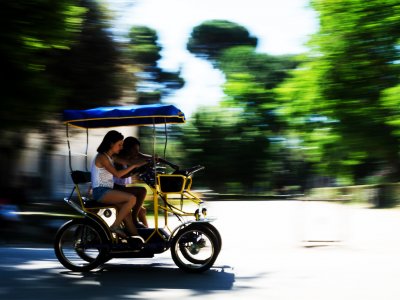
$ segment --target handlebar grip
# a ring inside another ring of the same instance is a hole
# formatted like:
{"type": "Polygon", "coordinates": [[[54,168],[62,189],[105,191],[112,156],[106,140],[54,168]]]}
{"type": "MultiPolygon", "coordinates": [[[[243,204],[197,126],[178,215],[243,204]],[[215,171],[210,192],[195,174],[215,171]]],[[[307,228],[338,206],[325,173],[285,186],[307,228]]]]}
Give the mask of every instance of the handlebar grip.
{"type": "Polygon", "coordinates": [[[200,165],[196,165],[198,166],[195,166],[187,170],[187,176],[190,176],[195,173],[204,169],[205,169],[205,167],[200,165]]]}
{"type": "Polygon", "coordinates": [[[179,166],[176,165],[164,159],[160,158],[159,157],[159,161],[168,165],[175,170],[179,170],[179,166]]]}

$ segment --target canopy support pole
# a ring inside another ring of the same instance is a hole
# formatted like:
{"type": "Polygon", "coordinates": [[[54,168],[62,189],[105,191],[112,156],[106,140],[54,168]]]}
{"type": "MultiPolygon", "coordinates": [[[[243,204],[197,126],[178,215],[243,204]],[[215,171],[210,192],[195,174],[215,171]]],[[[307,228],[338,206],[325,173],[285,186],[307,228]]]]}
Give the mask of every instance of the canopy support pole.
{"type": "Polygon", "coordinates": [[[87,127],[86,129],[86,143],[85,158],[85,168],[88,173],[88,154],[89,138],[89,132],[87,127]]]}
{"type": "Polygon", "coordinates": [[[155,118],[153,118],[153,157],[154,175],[154,179],[155,185],[157,182],[157,176],[156,159],[156,131],[155,122],[155,118]]]}
{"type": "Polygon", "coordinates": [[[165,127],[164,125],[165,138],[164,153],[164,158],[166,161],[166,151],[168,139],[167,126],[167,122],[165,117],[164,120],[165,124],[164,122],[165,127]]]}
{"type": "Polygon", "coordinates": [[[67,122],[66,124],[66,133],[68,149],[69,162],[69,166],[71,173],[72,171],[72,167],[71,150],[69,136],[69,126],[68,128],[69,124],[67,122]]]}

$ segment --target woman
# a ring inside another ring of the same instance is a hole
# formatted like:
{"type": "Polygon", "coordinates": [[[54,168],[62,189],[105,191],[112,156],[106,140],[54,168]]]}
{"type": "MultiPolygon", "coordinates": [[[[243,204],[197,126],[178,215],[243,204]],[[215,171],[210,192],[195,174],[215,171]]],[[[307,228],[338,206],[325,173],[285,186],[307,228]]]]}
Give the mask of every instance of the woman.
{"type": "MultiPolygon", "coordinates": [[[[146,216],[146,208],[142,206],[146,196],[147,191],[145,187],[139,186],[125,186],[132,183],[132,176],[127,178],[114,178],[114,189],[125,191],[134,195],[138,198],[132,212],[132,218],[136,225],[137,226],[148,227],[148,224],[146,216]],[[140,221],[141,223],[137,222],[140,221]]],[[[136,165],[140,162],[147,162],[153,159],[151,155],[140,153],[140,144],[139,140],[134,137],[126,137],[123,143],[123,148],[120,152],[118,156],[119,163],[122,163],[122,168],[126,168],[126,165],[136,165]]]]}
{"type": "Polygon", "coordinates": [[[114,166],[112,157],[120,152],[122,148],[124,138],[122,134],[114,130],[112,130],[105,135],[97,150],[98,153],[92,163],[91,172],[91,176],[94,200],[107,204],[115,205],[118,211],[115,222],[111,225],[110,230],[121,237],[126,238],[128,237],[120,227],[121,223],[124,221],[126,227],[133,238],[139,237],[137,230],[132,220],[131,210],[135,206],[137,198],[131,194],[122,191],[118,191],[113,189],[114,184],[113,177],[120,178],[133,170],[134,169],[146,163],[144,162],[130,165],[128,168],[121,170],[117,170],[114,166]]]}

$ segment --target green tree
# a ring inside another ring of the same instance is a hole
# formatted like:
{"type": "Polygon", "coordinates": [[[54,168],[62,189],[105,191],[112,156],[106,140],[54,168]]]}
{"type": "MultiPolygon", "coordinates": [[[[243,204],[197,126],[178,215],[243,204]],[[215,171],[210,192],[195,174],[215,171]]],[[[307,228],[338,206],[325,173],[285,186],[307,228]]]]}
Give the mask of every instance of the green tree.
{"type": "Polygon", "coordinates": [[[337,1],[315,0],[311,4],[319,14],[320,22],[319,32],[312,37],[308,62],[304,63],[293,73],[293,77],[280,88],[280,93],[285,101],[285,113],[291,116],[291,122],[300,129],[300,135],[306,146],[309,159],[314,161],[317,167],[326,174],[344,178],[349,183],[372,174],[376,169],[384,170],[383,174],[387,180],[397,180],[399,176],[399,141],[394,128],[387,120],[394,117],[389,104],[385,105],[381,98],[382,92],[399,84],[399,49],[400,4],[397,0],[377,1],[345,0],[337,1]]]}
{"type": "Polygon", "coordinates": [[[140,64],[148,66],[156,66],[157,62],[161,57],[160,52],[162,49],[158,42],[158,36],[155,30],[145,26],[133,26],[130,30],[128,34],[129,42],[129,48],[132,60],[140,64]]]}
{"type": "Polygon", "coordinates": [[[160,53],[162,49],[158,42],[158,36],[155,30],[145,26],[133,26],[130,30],[128,34],[129,41],[127,54],[135,65],[133,72],[137,78],[136,84],[138,99],[138,103],[143,104],[156,103],[160,102],[162,98],[168,95],[174,91],[183,87],[184,81],[180,76],[180,71],[174,72],[165,71],[157,66],[158,61],[161,57],[160,53]]]}
{"type": "Polygon", "coordinates": [[[187,44],[187,49],[192,53],[198,56],[211,60],[215,59],[226,49],[236,46],[250,46],[254,48],[257,46],[258,39],[250,35],[250,34],[246,28],[236,23],[225,20],[208,20],[193,28],[191,35],[187,44]]]}
{"type": "Polygon", "coordinates": [[[26,132],[38,127],[48,115],[56,110],[64,94],[64,90],[59,85],[54,85],[53,74],[49,71],[49,67],[56,59],[53,54],[60,51],[68,51],[74,42],[81,28],[85,8],[81,7],[78,1],[71,0],[47,1],[19,0],[21,1],[1,1],[0,6],[0,66],[2,70],[0,77],[1,96],[3,108],[0,113],[0,121],[2,125],[0,129],[0,137],[3,141],[0,146],[0,188],[3,192],[12,185],[13,171],[15,167],[15,162],[25,143],[26,132]]]}
{"type": "Polygon", "coordinates": [[[277,174],[283,174],[283,170],[290,166],[290,155],[281,151],[285,146],[282,142],[284,124],[276,112],[279,104],[275,99],[273,89],[286,78],[288,71],[296,67],[298,63],[292,56],[272,56],[255,52],[256,38],[250,36],[248,30],[237,24],[227,21],[214,21],[205,22],[194,29],[188,44],[188,49],[196,55],[208,60],[223,72],[226,78],[224,89],[226,96],[218,110],[200,112],[194,116],[193,126],[197,128],[186,134],[187,138],[183,138],[185,149],[190,149],[187,154],[193,161],[200,158],[207,167],[205,179],[208,185],[220,191],[248,191],[259,192],[278,187],[277,174]]]}
{"type": "Polygon", "coordinates": [[[91,0],[80,0],[80,5],[86,9],[83,18],[81,29],[74,42],[67,51],[58,51],[52,54],[54,63],[49,68],[53,76],[56,85],[64,90],[64,94],[62,100],[58,104],[60,108],[79,109],[91,108],[97,106],[105,105],[120,98],[126,81],[122,78],[128,73],[123,70],[123,55],[119,44],[115,42],[109,32],[109,28],[107,11],[95,1],[91,0]]]}
{"type": "Polygon", "coordinates": [[[84,108],[107,103],[120,97],[119,74],[120,55],[114,42],[107,31],[107,19],[105,10],[95,1],[87,0],[50,1],[22,0],[20,1],[2,1],[0,5],[0,34],[2,41],[0,48],[1,70],[2,105],[7,108],[0,112],[1,127],[0,136],[4,142],[0,146],[1,155],[0,162],[0,187],[10,187],[13,183],[13,171],[16,166],[16,160],[24,147],[28,132],[41,133],[42,147],[40,152],[41,158],[39,163],[41,176],[48,176],[51,166],[47,155],[58,142],[59,134],[57,130],[59,123],[59,112],[66,108],[84,108]]]}
{"type": "Polygon", "coordinates": [[[224,89],[227,98],[221,102],[224,107],[234,107],[241,112],[237,125],[244,130],[248,131],[254,137],[243,141],[243,147],[253,150],[250,156],[254,164],[249,164],[254,172],[260,174],[255,182],[256,187],[261,182],[266,182],[268,187],[274,189],[281,189],[285,186],[293,186],[304,187],[303,174],[297,174],[302,170],[300,161],[289,144],[290,140],[285,136],[287,125],[278,113],[281,104],[277,101],[273,89],[287,77],[288,71],[296,67],[299,62],[292,56],[273,56],[266,54],[254,52],[254,49],[247,47],[233,47],[223,52],[217,63],[226,75],[227,80],[224,89]]]}
{"type": "Polygon", "coordinates": [[[254,153],[264,152],[263,143],[255,143],[261,137],[253,132],[250,127],[243,128],[239,124],[241,120],[239,111],[226,108],[208,109],[203,108],[192,117],[192,121],[182,128],[184,134],[180,138],[180,142],[184,145],[186,160],[189,165],[194,165],[201,164],[206,166],[205,170],[196,176],[196,185],[202,184],[215,190],[221,192],[242,192],[247,189],[255,187],[261,178],[265,179],[264,167],[264,161],[260,160],[254,159],[254,153]],[[252,143],[252,147],[248,146],[252,143]]]}
{"type": "Polygon", "coordinates": [[[20,1],[1,1],[0,8],[0,33],[1,41],[0,48],[1,70],[1,87],[2,103],[7,109],[1,110],[0,115],[2,126],[0,130],[0,136],[11,130],[19,130],[36,126],[37,124],[60,99],[63,92],[52,84],[52,79],[47,67],[53,62],[52,52],[57,51],[67,51],[71,46],[80,30],[85,9],[79,5],[78,1],[63,0],[57,1],[46,0],[42,1],[22,0],[20,1]]]}

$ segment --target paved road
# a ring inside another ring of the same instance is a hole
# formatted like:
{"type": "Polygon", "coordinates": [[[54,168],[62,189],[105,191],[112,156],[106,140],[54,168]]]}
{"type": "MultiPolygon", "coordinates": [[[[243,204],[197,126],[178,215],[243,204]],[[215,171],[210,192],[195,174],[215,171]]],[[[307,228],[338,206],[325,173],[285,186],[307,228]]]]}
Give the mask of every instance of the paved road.
{"type": "Polygon", "coordinates": [[[204,274],[190,275],[183,273],[174,264],[168,251],[152,259],[115,259],[110,261],[100,271],[84,274],[69,272],[59,264],[50,248],[28,248],[5,246],[0,248],[0,299],[7,299],[162,299],[186,299],[191,298],[206,299],[314,299],[319,300],[342,299],[374,299],[400,300],[400,234],[400,209],[379,210],[319,202],[309,203],[290,201],[250,201],[246,202],[213,202],[208,204],[209,212],[219,217],[214,224],[220,231],[223,238],[223,248],[214,268],[204,274]]]}

